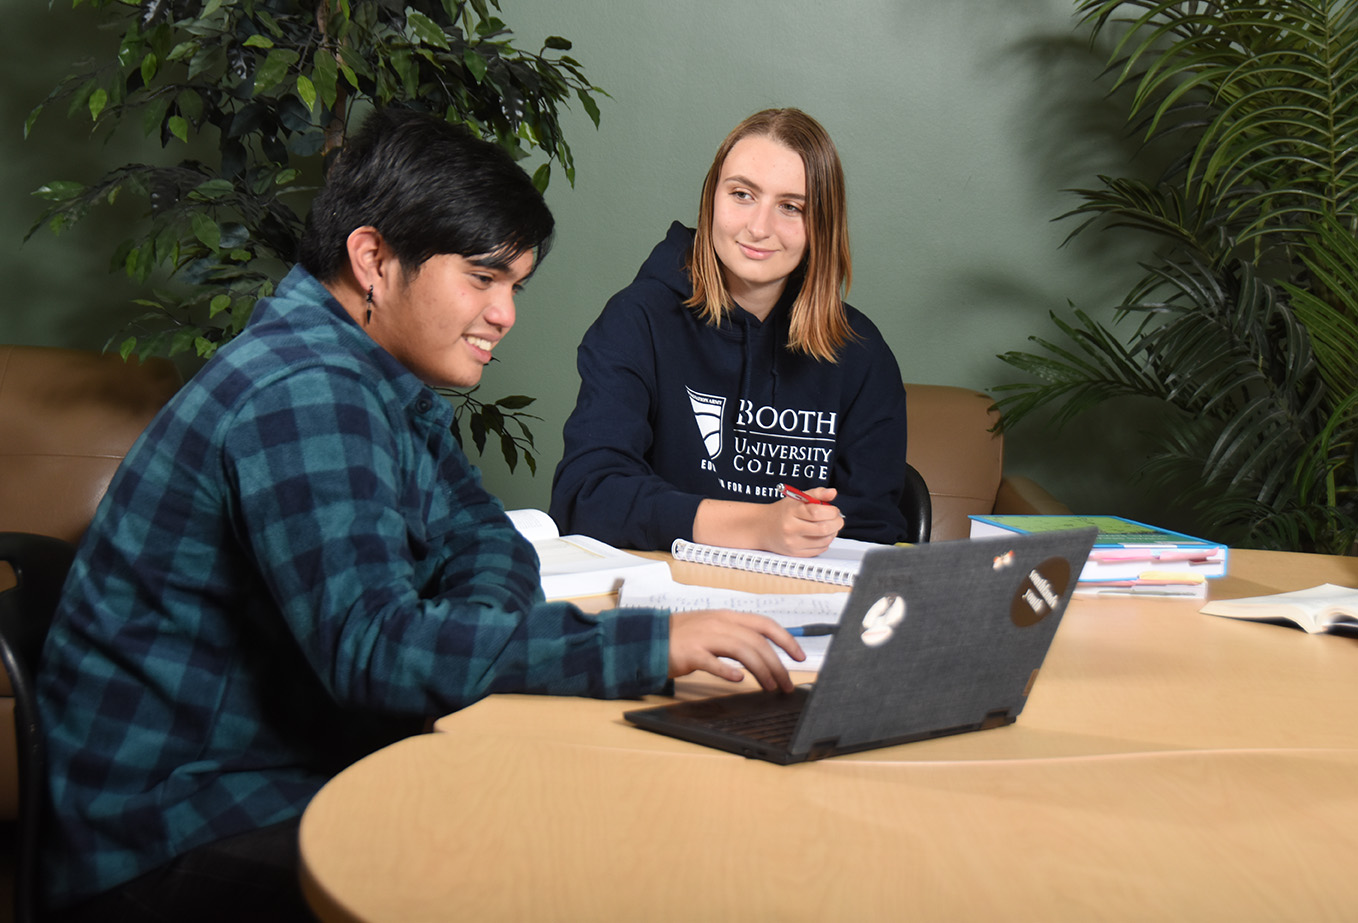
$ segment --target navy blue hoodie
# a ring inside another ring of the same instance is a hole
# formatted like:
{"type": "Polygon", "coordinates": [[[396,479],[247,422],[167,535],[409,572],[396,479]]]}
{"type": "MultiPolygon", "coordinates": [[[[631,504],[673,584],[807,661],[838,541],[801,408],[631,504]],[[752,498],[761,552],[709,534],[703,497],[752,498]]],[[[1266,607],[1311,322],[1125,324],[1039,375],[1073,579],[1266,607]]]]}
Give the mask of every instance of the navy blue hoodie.
{"type": "Polygon", "coordinates": [[[840,349],[837,363],[830,363],[788,350],[789,309],[801,285],[795,276],[763,323],[743,310],[732,310],[720,325],[712,325],[681,303],[693,293],[684,265],[694,232],[676,222],[646,260],[633,283],[612,298],[583,338],[577,355],[581,384],[577,405],[564,427],[565,454],[554,475],[550,513],[563,533],[587,534],[616,546],[641,550],[666,549],[675,538],[691,539],[696,507],[705,498],[772,503],[781,482],[804,489],[825,485],[839,489],[836,505],[846,518],[842,536],[882,542],[902,541],[907,525],[897,506],[906,468],[906,399],[898,364],[874,324],[847,304],[847,317],[856,336],[840,349]]]}

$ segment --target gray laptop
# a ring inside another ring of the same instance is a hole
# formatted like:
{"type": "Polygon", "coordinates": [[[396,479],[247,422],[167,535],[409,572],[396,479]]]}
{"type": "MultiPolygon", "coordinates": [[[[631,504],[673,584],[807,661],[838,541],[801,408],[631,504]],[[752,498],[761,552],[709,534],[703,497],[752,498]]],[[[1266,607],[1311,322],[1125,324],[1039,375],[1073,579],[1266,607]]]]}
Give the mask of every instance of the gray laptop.
{"type": "Polygon", "coordinates": [[[744,693],[628,711],[624,716],[639,727],[750,757],[785,764],[1011,724],[1023,709],[1098,531],[1089,529],[953,541],[871,551],[865,558],[815,683],[789,692],[744,693]]]}

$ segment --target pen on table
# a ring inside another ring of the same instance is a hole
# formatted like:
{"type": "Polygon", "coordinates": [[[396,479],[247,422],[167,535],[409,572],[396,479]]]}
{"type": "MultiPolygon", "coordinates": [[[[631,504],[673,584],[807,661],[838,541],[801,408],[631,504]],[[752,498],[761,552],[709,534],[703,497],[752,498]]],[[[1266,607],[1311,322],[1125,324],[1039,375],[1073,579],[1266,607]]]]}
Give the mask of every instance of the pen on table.
{"type": "Polygon", "coordinates": [[[828,635],[834,633],[837,628],[837,624],[821,623],[816,623],[790,627],[787,628],[788,633],[795,637],[807,637],[828,635]]]}
{"type": "Polygon", "coordinates": [[[831,505],[826,501],[815,498],[804,492],[792,486],[780,483],[777,487],[783,497],[796,499],[804,503],[812,504],[831,505]]]}

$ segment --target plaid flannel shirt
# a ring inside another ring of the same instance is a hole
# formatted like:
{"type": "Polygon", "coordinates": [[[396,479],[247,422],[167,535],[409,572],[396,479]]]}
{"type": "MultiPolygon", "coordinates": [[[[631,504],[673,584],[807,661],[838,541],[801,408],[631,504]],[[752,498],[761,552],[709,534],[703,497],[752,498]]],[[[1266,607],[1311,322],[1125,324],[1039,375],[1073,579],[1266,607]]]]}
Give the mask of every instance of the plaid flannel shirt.
{"type": "Polygon", "coordinates": [[[197,845],[297,816],[324,781],[352,760],[418,728],[423,717],[459,709],[490,693],[510,691],[615,697],[658,691],[667,680],[668,620],[663,611],[631,610],[589,615],[566,603],[543,603],[534,551],[514,530],[450,434],[451,407],[366,336],[316,280],[298,266],[256,313],[249,326],[186,385],[142,436],[121,466],[80,549],[43,656],[39,684],[54,812],[44,866],[49,902],[59,908],[131,880],[197,845]]]}

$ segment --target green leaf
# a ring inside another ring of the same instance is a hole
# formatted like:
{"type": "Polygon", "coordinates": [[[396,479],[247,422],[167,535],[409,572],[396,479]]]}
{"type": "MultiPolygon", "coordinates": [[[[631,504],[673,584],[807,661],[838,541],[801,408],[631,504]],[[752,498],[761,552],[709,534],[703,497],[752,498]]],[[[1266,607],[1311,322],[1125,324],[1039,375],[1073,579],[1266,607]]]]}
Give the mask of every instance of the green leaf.
{"type": "Polygon", "coordinates": [[[256,73],[253,95],[257,96],[262,93],[272,88],[282,81],[288,71],[299,59],[299,53],[291,49],[275,48],[267,56],[265,60],[256,73]]]}
{"type": "Polygon", "coordinates": [[[209,313],[209,318],[214,318],[223,311],[229,308],[232,300],[230,296],[225,294],[218,294],[213,297],[210,302],[209,313]]]}
{"type": "Polygon", "coordinates": [[[152,99],[147,105],[143,115],[143,132],[145,136],[159,135],[164,119],[169,107],[169,98],[163,95],[159,95],[152,99]]]}
{"type": "Polygon", "coordinates": [[[191,222],[195,237],[205,245],[215,251],[220,247],[220,229],[216,222],[203,212],[193,214],[191,222]]]}
{"type": "Polygon", "coordinates": [[[356,74],[373,77],[373,70],[366,58],[353,48],[348,45],[339,46],[340,62],[342,66],[346,65],[356,74]]]}
{"type": "Polygon", "coordinates": [[[141,63],[140,72],[143,83],[149,85],[157,72],[159,65],[158,59],[154,52],[146,54],[141,63]]]}
{"type": "Polygon", "coordinates": [[[88,101],[88,107],[92,120],[97,120],[99,116],[104,109],[108,99],[108,93],[101,87],[94,90],[91,94],[88,101]]]}
{"type": "MultiPolygon", "coordinates": [[[[236,333],[243,329],[249,320],[256,303],[253,298],[241,298],[234,302],[231,314],[231,330],[236,333]]],[[[262,294],[266,297],[270,293],[266,292],[262,294]]]]}
{"type": "Polygon", "coordinates": [[[187,88],[181,91],[176,98],[176,103],[179,113],[191,122],[199,122],[203,116],[204,104],[201,95],[195,90],[187,88]]]}
{"type": "Polygon", "coordinates": [[[186,119],[181,116],[176,115],[169,118],[167,124],[172,134],[180,140],[186,143],[188,142],[188,123],[186,119]]]}
{"type": "Polygon", "coordinates": [[[50,201],[59,202],[67,201],[76,197],[83,193],[87,187],[83,184],[71,181],[50,181],[37,189],[31,194],[50,201]]]}
{"type": "Polygon", "coordinates": [[[425,44],[446,50],[450,47],[443,29],[426,15],[415,10],[406,8],[406,23],[413,31],[417,39],[425,44]]]}
{"type": "Polygon", "coordinates": [[[23,136],[25,140],[28,138],[32,128],[44,107],[41,103],[32,109],[27,118],[24,125],[23,136]]]}
{"type": "Polygon", "coordinates": [[[487,62],[473,47],[469,46],[464,49],[463,56],[464,63],[476,82],[481,83],[487,72],[488,66],[487,62]]]}
{"type": "Polygon", "coordinates": [[[600,112],[597,105],[592,97],[583,90],[577,90],[577,96],[585,110],[590,117],[596,129],[600,126],[600,112]]]}
{"type": "Polygon", "coordinates": [[[173,62],[180,62],[187,59],[191,59],[200,47],[199,41],[184,41],[179,43],[175,46],[167,57],[167,60],[173,62]]]}
{"type": "Polygon", "coordinates": [[[512,395],[501,398],[494,403],[498,406],[510,410],[518,410],[528,406],[535,402],[536,398],[520,395],[512,395]]]}
{"type": "Polygon", "coordinates": [[[562,51],[568,51],[572,49],[573,45],[569,40],[558,36],[548,36],[544,43],[545,48],[562,51]]]}
{"type": "Polygon", "coordinates": [[[485,444],[487,435],[485,423],[482,417],[478,414],[472,414],[468,422],[473,441],[479,453],[484,453],[485,444]]]}
{"type": "Polygon", "coordinates": [[[297,94],[309,111],[314,110],[317,98],[317,91],[312,81],[305,75],[299,75],[297,78],[297,94]]]}
{"type": "Polygon", "coordinates": [[[139,30],[129,29],[124,35],[119,46],[116,59],[120,67],[131,68],[141,55],[141,51],[145,43],[139,30]]]}
{"type": "Polygon", "coordinates": [[[136,347],[137,343],[137,339],[134,335],[125,339],[121,344],[119,349],[119,353],[122,359],[126,361],[136,347]]]}
{"type": "Polygon", "coordinates": [[[312,64],[313,68],[311,79],[321,101],[328,107],[333,107],[336,100],[336,95],[338,72],[337,64],[333,55],[325,50],[320,50],[313,58],[312,64]]]}
{"type": "Polygon", "coordinates": [[[549,185],[551,171],[549,162],[543,164],[537,168],[532,177],[533,184],[539,193],[545,192],[549,185]]]}
{"type": "Polygon", "coordinates": [[[266,49],[271,49],[275,47],[273,40],[267,36],[261,33],[257,33],[248,37],[244,43],[244,47],[254,47],[266,49]]]}
{"type": "Polygon", "coordinates": [[[233,75],[229,80],[225,72],[227,59],[225,48],[219,43],[208,43],[199,47],[189,62],[187,76],[188,80],[193,81],[203,79],[222,82],[225,86],[234,86],[236,81],[233,75]]]}
{"type": "Polygon", "coordinates": [[[235,186],[231,181],[221,178],[215,178],[204,182],[195,187],[190,194],[192,197],[205,200],[216,200],[231,194],[235,191],[235,186]]]}
{"type": "Polygon", "coordinates": [[[391,52],[389,65],[400,79],[405,93],[408,97],[413,98],[417,96],[419,83],[418,75],[419,71],[418,63],[409,51],[400,50],[391,52]]]}
{"type": "Polygon", "coordinates": [[[171,336],[168,348],[168,355],[172,357],[188,351],[192,348],[195,342],[199,337],[199,330],[195,327],[186,327],[178,330],[171,336]]]}
{"type": "Polygon", "coordinates": [[[518,448],[513,438],[507,433],[501,433],[501,451],[510,472],[514,473],[518,460],[518,448]]]}
{"type": "Polygon", "coordinates": [[[258,19],[273,36],[280,39],[284,37],[284,32],[273,16],[266,10],[262,8],[263,4],[254,7],[254,13],[258,19]]]}

